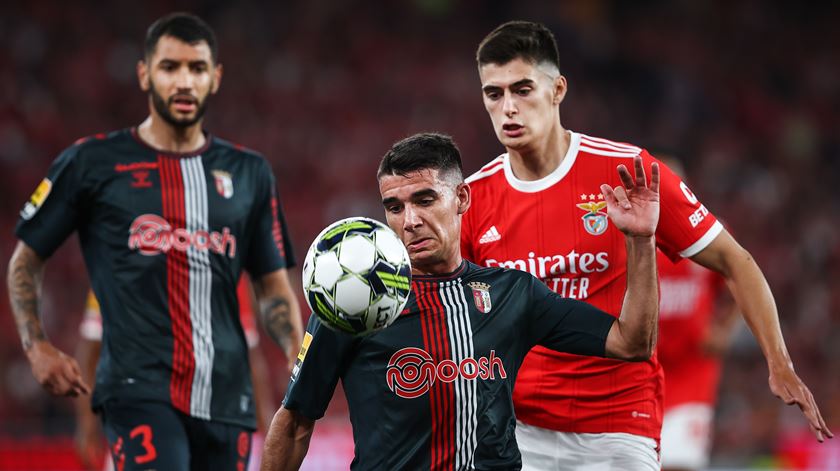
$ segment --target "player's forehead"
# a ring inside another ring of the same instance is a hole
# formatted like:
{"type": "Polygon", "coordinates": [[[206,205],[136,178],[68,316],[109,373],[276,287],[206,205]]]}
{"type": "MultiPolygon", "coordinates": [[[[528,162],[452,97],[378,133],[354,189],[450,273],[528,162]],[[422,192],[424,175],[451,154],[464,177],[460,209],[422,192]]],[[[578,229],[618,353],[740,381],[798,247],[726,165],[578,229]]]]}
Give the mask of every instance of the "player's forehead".
{"type": "Polygon", "coordinates": [[[489,87],[506,88],[518,83],[528,82],[528,81],[536,83],[540,81],[553,80],[559,73],[554,65],[547,63],[537,63],[518,57],[506,63],[502,64],[488,63],[479,67],[479,74],[483,88],[489,87]]]}
{"type": "Polygon", "coordinates": [[[403,175],[386,174],[379,178],[379,187],[383,202],[390,200],[406,201],[411,199],[414,195],[425,193],[435,193],[439,194],[446,190],[446,182],[441,178],[440,171],[436,169],[427,168],[413,171],[403,175]]]}
{"type": "Polygon", "coordinates": [[[163,35],[159,39],[153,52],[149,60],[152,64],[165,60],[179,63],[186,62],[204,61],[212,65],[212,52],[208,43],[203,40],[193,43],[189,43],[170,35],[163,35]]]}

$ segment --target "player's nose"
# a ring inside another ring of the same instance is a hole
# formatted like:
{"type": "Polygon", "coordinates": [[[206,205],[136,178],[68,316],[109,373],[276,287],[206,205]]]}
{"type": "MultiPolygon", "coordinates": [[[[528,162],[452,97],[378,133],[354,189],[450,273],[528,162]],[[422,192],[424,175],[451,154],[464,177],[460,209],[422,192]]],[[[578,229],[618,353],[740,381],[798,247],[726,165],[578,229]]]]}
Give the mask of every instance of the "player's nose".
{"type": "Polygon", "coordinates": [[[510,92],[506,92],[503,101],[503,111],[506,116],[511,117],[519,112],[515,102],[514,98],[510,92]]]}
{"type": "Polygon", "coordinates": [[[417,210],[411,205],[407,205],[404,210],[403,226],[404,230],[411,231],[418,227],[422,224],[422,220],[417,210]]]}

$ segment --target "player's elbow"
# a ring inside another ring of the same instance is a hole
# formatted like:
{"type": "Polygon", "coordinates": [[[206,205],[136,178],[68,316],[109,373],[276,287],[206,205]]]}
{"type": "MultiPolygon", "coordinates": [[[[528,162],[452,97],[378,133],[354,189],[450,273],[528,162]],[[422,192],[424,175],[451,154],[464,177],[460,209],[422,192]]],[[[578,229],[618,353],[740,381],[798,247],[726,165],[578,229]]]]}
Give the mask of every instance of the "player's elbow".
{"type": "Polygon", "coordinates": [[[605,351],[607,357],[627,361],[636,362],[645,361],[651,358],[655,348],[655,331],[639,333],[633,333],[637,335],[624,335],[627,333],[621,331],[621,327],[617,321],[613,326],[608,335],[605,351]]]}

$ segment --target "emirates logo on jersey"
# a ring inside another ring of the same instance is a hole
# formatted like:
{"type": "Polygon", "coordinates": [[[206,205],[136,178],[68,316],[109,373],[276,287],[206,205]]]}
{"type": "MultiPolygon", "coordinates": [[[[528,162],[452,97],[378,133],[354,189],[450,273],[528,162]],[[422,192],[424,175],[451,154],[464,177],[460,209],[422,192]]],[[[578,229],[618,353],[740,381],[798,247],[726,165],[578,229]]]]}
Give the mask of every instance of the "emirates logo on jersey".
{"type": "Polygon", "coordinates": [[[597,236],[603,234],[608,229],[608,220],[607,213],[602,211],[608,204],[603,200],[604,196],[600,193],[596,194],[581,194],[580,198],[586,202],[575,205],[579,208],[587,212],[581,218],[583,222],[583,226],[587,233],[597,236]]]}
{"type": "Polygon", "coordinates": [[[452,382],[461,377],[467,380],[495,380],[497,376],[502,379],[506,379],[507,375],[502,360],[495,355],[495,350],[491,350],[489,357],[472,358],[468,357],[457,363],[453,360],[447,359],[436,363],[429,353],[422,349],[413,347],[406,347],[393,354],[389,362],[386,372],[386,382],[390,390],[400,397],[407,399],[413,399],[421,396],[430,391],[435,381],[452,382]]]}
{"type": "Polygon", "coordinates": [[[216,231],[210,232],[201,230],[192,232],[182,228],[173,229],[171,225],[166,219],[154,214],[144,214],[136,218],[130,226],[128,246],[131,250],[137,250],[141,255],[152,256],[167,252],[172,249],[184,252],[191,248],[201,251],[210,251],[217,254],[234,258],[236,253],[236,237],[232,235],[229,228],[225,227],[221,233],[216,231]]]}

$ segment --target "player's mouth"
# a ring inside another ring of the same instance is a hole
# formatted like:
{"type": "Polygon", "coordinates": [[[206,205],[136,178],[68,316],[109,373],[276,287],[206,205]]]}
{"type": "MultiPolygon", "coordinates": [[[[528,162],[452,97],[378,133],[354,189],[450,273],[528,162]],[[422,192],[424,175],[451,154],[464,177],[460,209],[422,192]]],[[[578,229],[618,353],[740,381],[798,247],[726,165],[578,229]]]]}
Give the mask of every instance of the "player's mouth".
{"type": "Polygon", "coordinates": [[[407,248],[409,252],[415,252],[427,248],[431,244],[432,240],[431,238],[421,238],[413,241],[407,244],[407,248]]]}
{"type": "Polygon", "coordinates": [[[524,134],[524,126],[516,123],[506,123],[508,124],[503,124],[502,129],[504,135],[513,138],[518,137],[524,134]]]}
{"type": "Polygon", "coordinates": [[[175,110],[176,111],[182,113],[191,113],[196,111],[198,106],[198,101],[196,98],[189,95],[175,95],[169,100],[175,110]]]}

